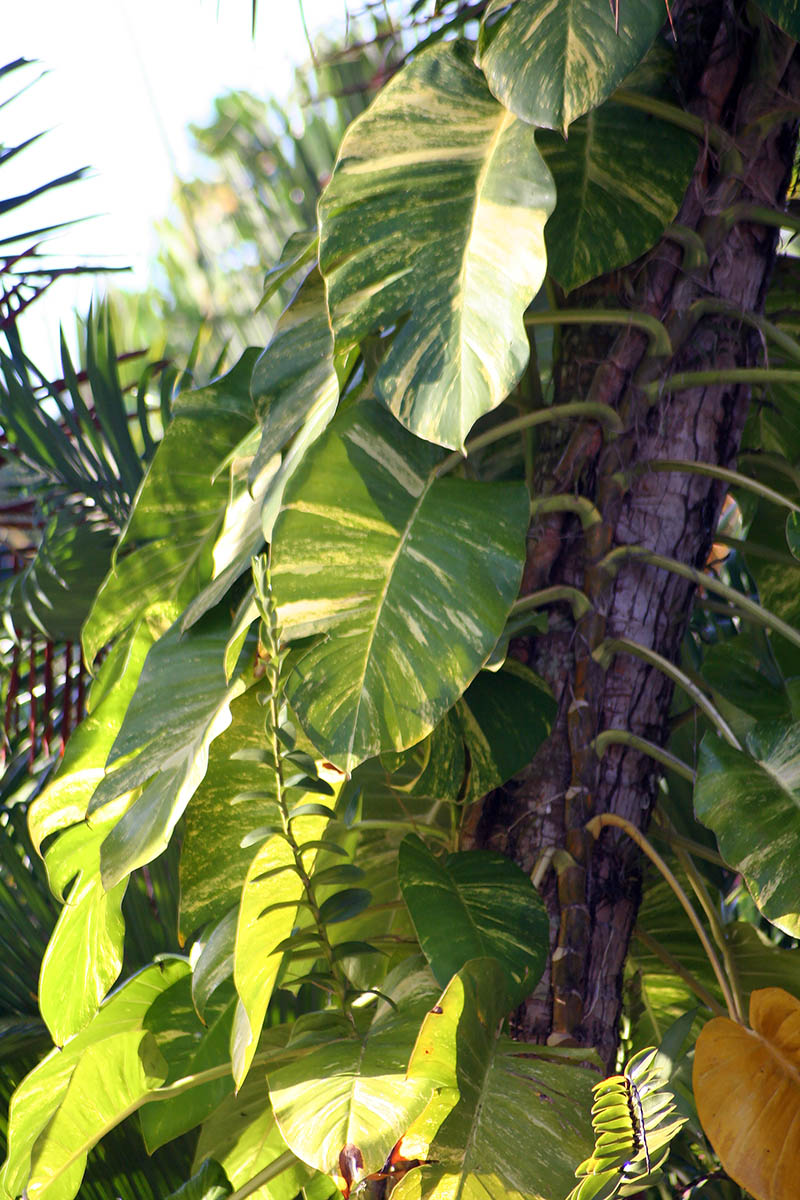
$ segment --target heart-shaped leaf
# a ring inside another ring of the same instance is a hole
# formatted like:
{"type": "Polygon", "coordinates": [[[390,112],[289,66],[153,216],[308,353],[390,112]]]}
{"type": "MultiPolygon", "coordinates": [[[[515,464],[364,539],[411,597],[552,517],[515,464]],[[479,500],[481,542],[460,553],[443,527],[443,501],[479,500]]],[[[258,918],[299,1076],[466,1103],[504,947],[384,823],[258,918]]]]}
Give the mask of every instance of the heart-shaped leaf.
{"type": "Polygon", "coordinates": [[[769,920],[793,936],[800,935],[800,779],[797,768],[800,761],[800,725],[785,721],[759,724],[746,735],[746,751],[738,751],[711,733],[705,736],[701,745],[695,792],[695,808],[698,819],[716,833],[722,855],[730,865],[743,874],[756,904],[769,920]],[[758,822],[752,820],[753,811],[758,811],[758,822]]]}
{"type": "Polygon", "coordinates": [[[480,63],[493,93],[512,113],[536,126],[566,132],[571,123],[604,101],[642,59],[666,18],[661,0],[621,0],[618,6],[618,30],[613,6],[589,0],[495,0],[490,0],[484,14],[479,41],[480,63]]]}
{"type": "Polygon", "coordinates": [[[510,1006],[518,1005],[538,981],[546,961],[549,944],[549,923],[545,907],[527,875],[509,859],[492,851],[473,851],[448,854],[445,859],[434,858],[417,835],[409,835],[401,844],[398,860],[398,880],[423,950],[439,983],[443,987],[472,958],[495,957],[506,971],[510,1006]]]}
{"type": "Polygon", "coordinates": [[[274,532],[272,582],[284,633],[295,638],[323,632],[329,634],[300,658],[288,682],[287,696],[313,744],[345,771],[385,749],[405,749],[421,740],[465,689],[497,641],[520,583],[529,513],[528,491],[519,483],[482,483],[436,476],[442,452],[407,433],[376,403],[357,404],[338,416],[301,465],[289,488],[274,532]]]}
{"type": "Polygon", "coordinates": [[[423,1023],[408,1069],[409,1082],[428,1082],[436,1090],[428,1106],[403,1139],[406,1153],[436,1161],[408,1174],[395,1193],[394,1200],[501,1200],[520,1195],[533,1200],[549,1200],[566,1195],[574,1181],[574,1165],[587,1155],[593,1143],[589,1114],[592,1104],[591,1088],[601,1075],[578,1064],[593,1059],[592,1051],[556,1049],[517,1043],[499,1033],[507,1002],[504,973],[494,959],[473,960],[455,977],[423,1023]]]}
{"type": "Polygon", "coordinates": [[[750,1002],[750,1029],[721,1016],[705,1024],[696,1044],[693,1072],[693,1087],[700,1121],[726,1172],[758,1200],[794,1200],[797,1194],[797,1167],[800,1155],[800,1001],[780,988],[768,988],[753,992],[750,1002]]]}
{"type": "Polygon", "coordinates": [[[502,403],[520,376],[530,355],[522,315],[541,285],[545,271],[543,229],[554,202],[552,181],[535,144],[533,129],[516,119],[493,98],[465,43],[449,43],[425,49],[395,75],[346,133],[331,180],[320,201],[320,257],[337,349],[345,349],[380,329],[399,326],[374,380],[377,394],[409,430],[433,442],[457,449],[478,417],[502,403]]]}

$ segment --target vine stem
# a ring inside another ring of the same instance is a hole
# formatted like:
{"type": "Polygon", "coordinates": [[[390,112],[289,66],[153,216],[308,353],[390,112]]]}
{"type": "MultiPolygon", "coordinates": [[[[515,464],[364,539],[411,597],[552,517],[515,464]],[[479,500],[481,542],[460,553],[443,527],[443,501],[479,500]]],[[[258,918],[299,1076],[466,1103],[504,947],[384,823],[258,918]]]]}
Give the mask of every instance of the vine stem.
{"type": "Polygon", "coordinates": [[[762,606],[714,577],[671,558],[657,554],[637,545],[618,546],[601,561],[606,570],[616,571],[617,565],[626,558],[636,558],[681,576],[712,593],[716,593],[760,624],[779,634],[795,645],[800,647],[800,634],[791,626],[762,606]]]}
{"type": "Polygon", "coordinates": [[[607,729],[592,740],[591,746],[601,759],[608,746],[616,744],[626,745],[649,756],[666,767],[672,770],[692,784],[696,781],[696,773],[691,767],[667,750],[627,730],[617,729],[607,729]]]}
{"type": "Polygon", "coordinates": [[[637,465],[634,469],[637,474],[644,474],[648,472],[672,472],[703,475],[743,488],[779,506],[787,508],[792,511],[800,513],[800,506],[773,489],[739,472],[713,464],[691,460],[667,459],[656,459],[637,465]]]}
{"type": "MultiPolygon", "coordinates": [[[[730,953],[730,948],[706,887],[691,857],[683,846],[673,843],[672,848],[686,875],[705,914],[715,940],[722,956],[736,1011],[736,1018],[740,1023],[744,1023],[744,1009],[737,970],[730,953]]],[[[656,817],[663,835],[671,843],[673,829],[666,815],[657,813],[656,817]]]]}
{"type": "Polygon", "coordinates": [[[583,592],[569,585],[555,585],[524,596],[513,604],[509,614],[509,621],[519,617],[528,612],[549,604],[559,602],[568,602],[572,606],[574,617],[578,619],[592,611],[592,604],[583,592]]]}
{"type": "Polygon", "coordinates": [[[592,653],[592,657],[603,667],[607,667],[614,655],[618,653],[627,653],[660,670],[682,688],[711,721],[729,744],[735,749],[741,751],[741,745],[730,727],[713,704],[697,685],[679,668],[657,652],[626,638],[606,639],[592,653]]]}
{"type": "Polygon", "coordinates": [[[767,385],[771,383],[792,383],[796,385],[800,380],[800,370],[791,368],[745,367],[716,369],[679,372],[662,381],[658,380],[640,386],[641,391],[651,400],[656,400],[659,396],[693,388],[726,384],[745,385],[767,385]]]}
{"type": "Polygon", "coordinates": [[[658,356],[671,357],[673,350],[667,329],[658,319],[649,314],[636,311],[604,309],[558,309],[542,313],[528,313],[524,319],[527,327],[556,324],[577,324],[634,327],[646,333],[650,341],[649,356],[658,356]]]}
{"type": "Polygon", "coordinates": [[[656,867],[671,888],[684,909],[698,936],[720,986],[731,1019],[741,1023],[736,1014],[737,1008],[729,982],[707,934],[683,888],[669,867],[642,832],[628,820],[614,813],[602,813],[593,818],[584,827],[596,839],[604,827],[610,826],[619,828],[634,841],[656,867]]]}
{"type": "Polygon", "coordinates": [[[672,971],[680,977],[703,1003],[717,1016],[725,1016],[725,1010],[705,987],[697,980],[695,976],[676,959],[665,947],[649,934],[637,926],[634,930],[634,936],[672,971]]]}
{"type": "Polygon", "coordinates": [[[572,512],[578,515],[584,532],[602,522],[602,517],[595,505],[585,496],[569,494],[557,494],[555,495],[534,498],[531,503],[531,517],[536,518],[544,514],[552,512],[572,512]]]}
{"type": "Polygon", "coordinates": [[[575,417],[586,417],[607,425],[614,434],[622,431],[622,422],[618,413],[607,404],[590,401],[579,401],[562,405],[555,405],[511,419],[469,440],[465,445],[465,453],[457,450],[446,456],[434,471],[434,476],[438,478],[460,465],[468,455],[503,438],[550,421],[569,420],[575,417]]]}

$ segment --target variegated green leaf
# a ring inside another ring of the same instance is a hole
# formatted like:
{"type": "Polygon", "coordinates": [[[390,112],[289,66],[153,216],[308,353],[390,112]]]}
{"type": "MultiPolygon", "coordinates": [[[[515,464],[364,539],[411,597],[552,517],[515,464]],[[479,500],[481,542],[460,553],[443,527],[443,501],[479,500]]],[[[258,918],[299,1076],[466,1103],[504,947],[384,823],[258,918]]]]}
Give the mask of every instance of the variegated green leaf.
{"type": "MultiPolygon", "coordinates": [[[[268,1004],[284,954],[276,949],[291,933],[296,924],[301,901],[307,899],[303,882],[295,867],[294,851],[283,834],[275,834],[266,840],[251,862],[241,895],[234,952],[234,979],[239,1000],[231,1036],[231,1054],[234,1078],[238,1088],[249,1071],[257,1046],[268,1004]]],[[[291,822],[292,835],[298,845],[318,842],[325,831],[329,818],[313,814],[299,816],[291,822]]],[[[311,875],[319,847],[313,845],[301,855],[304,870],[311,875]]],[[[297,803],[314,802],[317,797],[297,792],[297,803]]]]}
{"type": "Polygon", "coordinates": [[[381,329],[398,326],[375,378],[376,393],[403,424],[419,436],[444,446],[459,447],[477,418],[501,403],[523,372],[529,351],[521,317],[542,282],[545,270],[543,228],[554,202],[552,180],[535,145],[533,129],[518,121],[494,100],[466,45],[449,43],[424,50],[398,73],[345,135],[333,176],[320,201],[320,265],[327,284],[329,307],[337,348],[346,349],[381,329]]]}
{"type": "MultiPolygon", "coordinates": [[[[263,1076],[252,1074],[239,1091],[225,1100],[201,1129],[195,1156],[195,1168],[207,1157],[220,1162],[234,1188],[244,1187],[262,1171],[273,1164],[277,1165],[287,1156],[286,1145],[275,1122],[263,1076]]],[[[308,1197],[307,1185],[313,1173],[308,1166],[292,1156],[284,1170],[269,1180],[267,1187],[254,1194],[258,1200],[293,1200],[303,1190],[308,1197]]],[[[328,1180],[330,1193],[335,1186],[328,1180]]]]}
{"type": "Polygon", "coordinates": [[[782,721],[759,724],[746,734],[746,751],[738,751],[714,735],[706,734],[701,745],[694,799],[697,818],[716,834],[722,855],[729,864],[744,876],[752,897],[765,917],[795,938],[800,935],[800,727],[796,722],[782,721]],[[758,812],[758,822],[753,821],[753,812],[758,812]]]}
{"type": "Polygon", "coordinates": [[[416,958],[405,961],[385,982],[384,989],[393,1002],[379,1001],[374,1011],[365,1028],[331,1010],[302,1017],[295,1023],[289,1045],[307,1051],[295,1060],[268,1073],[270,1096],[277,1123],[288,1146],[305,1162],[328,1174],[338,1170],[340,1151],[347,1142],[360,1147],[368,1171],[378,1170],[392,1147],[424,1107],[432,1087],[426,1080],[406,1081],[406,1068],[423,1015],[435,1001],[439,991],[427,968],[416,958]]]}
{"type": "Polygon", "coordinates": [[[331,416],[338,399],[338,384],[333,362],[333,338],[328,320],[324,283],[316,266],[307,277],[278,322],[270,343],[256,361],[251,382],[251,390],[261,428],[261,440],[252,471],[253,478],[302,426],[313,409],[325,409],[331,416]]]}
{"type": "Polygon", "coordinates": [[[30,1175],[25,1194],[32,1200],[54,1194],[57,1184],[66,1177],[70,1182],[67,1194],[73,1194],[71,1181],[82,1176],[88,1152],[103,1136],[139,1107],[143,1098],[165,1081],[167,1067],[151,1033],[134,1030],[119,1034],[103,1043],[89,1045],[82,1054],[73,1072],[61,1104],[34,1147],[30,1175]]]}
{"type": "Polygon", "coordinates": [[[92,1049],[110,1073],[114,1064],[115,1046],[121,1037],[142,1038],[147,1013],[154,1000],[178,979],[188,973],[188,963],[182,960],[171,960],[153,965],[133,978],[107,1000],[89,1025],[61,1049],[54,1050],[26,1076],[12,1097],[9,1113],[8,1156],[0,1174],[0,1187],[12,1199],[21,1195],[31,1174],[31,1154],[35,1154],[39,1174],[51,1174],[57,1161],[61,1172],[57,1194],[60,1200],[71,1200],[80,1187],[85,1156],[78,1156],[67,1166],[64,1161],[71,1153],[73,1128],[66,1142],[52,1137],[52,1119],[64,1103],[76,1066],[92,1049]],[[47,1153],[43,1155],[40,1135],[47,1130],[47,1153]]]}
{"type": "Polygon", "coordinates": [[[537,132],[537,144],[554,178],[557,196],[556,209],[545,230],[549,272],[567,292],[596,277],[631,262],[653,246],[676,215],[688,185],[697,156],[697,141],[693,136],[675,126],[611,100],[573,124],[566,140],[559,134],[543,131],[537,132]]]}
{"type": "Polygon", "coordinates": [[[210,616],[182,637],[177,623],[149,651],[137,689],[109,755],[106,774],[91,799],[90,815],[135,788],[143,789],[102,843],[101,854],[102,879],[105,886],[111,888],[133,870],[153,859],[165,849],[178,820],[205,775],[210,745],[230,724],[230,702],[246,688],[241,678],[226,684],[222,662],[229,628],[224,616],[210,616]]]}
{"type": "Polygon", "coordinates": [[[227,564],[213,561],[213,549],[230,497],[229,476],[219,469],[257,422],[248,386],[257,352],[249,350],[231,372],[208,387],[182,396],[175,404],[174,415],[138,493],[132,514],[115,553],[115,564],[99,592],[83,632],[86,661],[93,662],[98,651],[150,604],[176,600],[181,610],[227,564]]]}
{"type": "Polygon", "coordinates": [[[592,1051],[519,1044],[500,1034],[507,1003],[502,969],[494,959],[477,959],[466,965],[425,1018],[408,1066],[408,1080],[432,1084],[435,1094],[404,1140],[419,1156],[434,1160],[406,1177],[394,1192],[394,1200],[545,1200],[565,1196],[574,1181],[574,1167],[588,1152],[593,1142],[590,1125],[591,1087],[601,1076],[581,1065],[592,1059],[592,1051]]]}
{"type": "Polygon", "coordinates": [[[43,958],[39,986],[39,1006],[55,1043],[61,1044],[85,1027],[122,968],[124,925],[121,908],[127,880],[106,892],[99,877],[100,844],[127,804],[113,806],[107,817],[90,825],[84,821],[91,796],[104,774],[105,761],[134,690],[153,636],[143,621],[122,637],[105,662],[90,695],[90,713],[72,735],[57,776],[29,808],[29,828],[36,849],[49,837],[45,860],[51,889],[65,904],[43,958]]]}
{"type": "Polygon", "coordinates": [[[371,401],[342,412],[312,450],[294,478],[275,529],[272,551],[272,582],[282,624],[287,636],[329,635],[300,658],[288,684],[288,698],[312,741],[329,760],[347,770],[383,750],[408,748],[423,738],[464,690],[494,646],[503,627],[521,579],[529,506],[527,491],[521,483],[478,483],[436,475],[442,452],[406,433],[387,412],[371,401]]]}
{"type": "Polygon", "coordinates": [[[543,970],[549,947],[549,922],[543,903],[527,875],[507,858],[495,852],[484,850],[452,853],[443,858],[435,858],[418,836],[409,834],[400,846],[397,869],[400,886],[423,950],[440,985],[444,986],[472,958],[495,957],[506,972],[509,1007],[519,1004],[533,990],[543,970]]]}
{"type": "Polygon", "coordinates": [[[618,0],[618,31],[615,27],[615,5],[589,0],[490,0],[484,14],[479,41],[480,63],[492,91],[512,113],[538,127],[566,131],[573,121],[597,106],[608,97],[644,56],[666,18],[663,0],[618,0]]]}
{"type": "Polygon", "coordinates": [[[207,772],[188,808],[180,861],[180,931],[185,939],[206,923],[218,921],[239,899],[248,868],[257,851],[257,846],[241,846],[243,835],[268,824],[275,816],[275,783],[273,772],[232,756],[242,750],[264,748],[263,709],[258,701],[259,688],[252,688],[231,702],[231,724],[210,747],[207,772]]]}

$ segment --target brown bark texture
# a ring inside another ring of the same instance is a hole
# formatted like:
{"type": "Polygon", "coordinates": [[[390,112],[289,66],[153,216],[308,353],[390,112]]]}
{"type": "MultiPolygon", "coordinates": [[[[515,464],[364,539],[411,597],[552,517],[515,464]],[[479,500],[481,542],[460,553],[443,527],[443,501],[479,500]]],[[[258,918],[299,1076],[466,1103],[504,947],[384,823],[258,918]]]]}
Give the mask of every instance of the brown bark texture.
{"type": "MultiPolygon", "coordinates": [[[[470,841],[511,855],[539,885],[551,918],[551,955],[547,973],[517,1020],[517,1035],[526,1040],[594,1045],[610,1067],[615,1057],[622,995],[622,971],[639,902],[639,851],[618,829],[606,829],[596,843],[583,830],[595,813],[614,812],[645,829],[659,782],[653,759],[623,745],[614,745],[599,759],[590,743],[602,730],[628,730],[660,746],[666,742],[673,686],[662,671],[625,652],[615,652],[605,668],[592,656],[606,639],[627,638],[677,663],[691,608],[692,582],[623,554],[616,572],[603,559],[612,549],[634,544],[702,570],[707,560],[726,487],[706,477],[679,471],[650,471],[645,465],[661,459],[703,461],[734,468],[749,400],[749,389],[725,383],[670,392],[667,382],[675,373],[756,365],[762,361],[759,337],[739,314],[761,312],[776,245],[776,229],[737,219],[737,205],[782,208],[795,145],[800,62],[793,44],[768,22],[755,30],[746,22],[744,4],[724,1],[673,4],[678,60],[687,109],[726,134],[703,144],[677,222],[698,234],[708,263],[690,265],[679,242],[665,238],[645,260],[607,281],[602,303],[652,314],[668,329],[674,353],[667,360],[652,357],[646,335],[630,330],[611,340],[602,329],[565,337],[558,400],[589,398],[611,404],[622,417],[623,433],[610,441],[592,421],[577,427],[540,486],[545,493],[580,493],[594,502],[601,520],[587,529],[571,514],[551,513],[531,527],[523,593],[562,583],[581,589],[592,602],[592,612],[576,621],[565,606],[551,611],[549,631],[515,649],[551,682],[560,706],[553,732],[526,771],[485,800],[470,841]],[[729,313],[699,315],[692,305],[710,298],[726,303],[729,313]]],[[[597,304],[597,284],[570,298],[570,303],[597,304]]]]}

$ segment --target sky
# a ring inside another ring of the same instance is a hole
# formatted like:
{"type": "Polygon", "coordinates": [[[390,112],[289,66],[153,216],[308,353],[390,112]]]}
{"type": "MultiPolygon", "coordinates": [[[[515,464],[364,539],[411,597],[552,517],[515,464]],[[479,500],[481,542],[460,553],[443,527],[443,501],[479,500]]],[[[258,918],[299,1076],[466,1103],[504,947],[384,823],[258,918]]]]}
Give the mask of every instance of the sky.
{"type": "MultiPolygon", "coordinates": [[[[0,143],[8,145],[46,129],[51,131],[36,145],[2,167],[2,197],[24,192],[50,178],[89,164],[93,176],[23,210],[25,227],[97,213],[97,217],[61,234],[51,248],[69,262],[81,256],[110,265],[132,266],[128,286],[145,286],[156,245],[153,222],[168,213],[174,173],[191,174],[192,164],[187,124],[211,118],[213,97],[229,89],[246,88],[259,95],[287,96],[295,66],[310,57],[304,22],[311,36],[345,31],[346,0],[258,0],[256,38],[251,37],[251,0],[26,0],[3,5],[3,63],[22,57],[38,60],[38,68],[12,73],[0,98],[45,71],[42,79],[0,112],[0,143]]],[[[59,319],[75,305],[86,307],[92,287],[61,280],[31,311],[30,327],[22,332],[48,357],[56,351],[59,319]]],[[[0,235],[19,231],[19,215],[12,213],[0,219],[0,235]]],[[[356,12],[360,0],[349,0],[350,12],[356,12]]]]}

